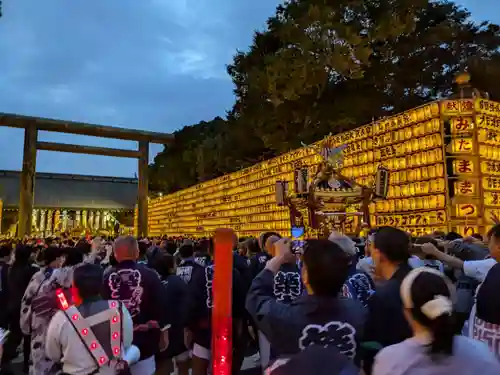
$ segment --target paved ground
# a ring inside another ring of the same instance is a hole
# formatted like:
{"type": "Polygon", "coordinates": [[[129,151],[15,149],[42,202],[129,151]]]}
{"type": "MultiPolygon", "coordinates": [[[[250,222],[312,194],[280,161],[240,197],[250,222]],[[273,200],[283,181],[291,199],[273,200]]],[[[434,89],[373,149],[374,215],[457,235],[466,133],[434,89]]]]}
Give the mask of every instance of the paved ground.
{"type": "MultiPolygon", "coordinates": [[[[243,363],[242,368],[240,375],[261,375],[262,373],[260,369],[260,359],[258,354],[246,357],[243,363]]],[[[22,371],[22,360],[23,362],[22,355],[17,358],[14,362],[13,370],[15,375],[25,375],[22,371]]]]}

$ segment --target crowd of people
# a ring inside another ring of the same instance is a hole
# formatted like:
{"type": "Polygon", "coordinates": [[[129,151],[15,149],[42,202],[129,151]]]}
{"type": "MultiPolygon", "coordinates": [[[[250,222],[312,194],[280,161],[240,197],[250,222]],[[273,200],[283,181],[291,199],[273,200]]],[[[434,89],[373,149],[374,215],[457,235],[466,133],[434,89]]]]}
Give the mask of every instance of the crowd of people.
{"type": "MultiPolygon", "coordinates": [[[[463,238],[456,233],[438,233],[416,238],[394,227],[373,228],[367,235],[353,238],[334,232],[326,239],[308,239],[298,246],[274,232],[263,233],[259,238],[234,238],[232,289],[233,293],[232,374],[240,373],[245,355],[257,352],[262,372],[274,375],[339,374],[407,375],[474,374],[479,371],[484,375],[500,375],[500,301],[497,290],[500,286],[500,225],[495,225],[486,236],[463,238]]],[[[0,375],[13,374],[12,363],[22,350],[24,355],[23,370],[31,375],[152,374],[208,375],[211,371],[211,338],[212,283],[214,268],[212,239],[162,238],[138,238],[124,236],[116,238],[60,238],[9,240],[0,243],[0,375]]]]}

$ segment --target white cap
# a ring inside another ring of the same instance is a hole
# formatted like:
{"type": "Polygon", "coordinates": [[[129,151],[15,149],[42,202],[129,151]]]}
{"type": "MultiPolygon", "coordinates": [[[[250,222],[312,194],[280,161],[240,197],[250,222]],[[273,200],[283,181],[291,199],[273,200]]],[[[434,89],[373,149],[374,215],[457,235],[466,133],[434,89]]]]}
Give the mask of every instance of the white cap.
{"type": "Polygon", "coordinates": [[[356,244],[352,239],[347,236],[336,231],[333,231],[330,235],[328,239],[332,242],[336,244],[347,254],[351,256],[355,256],[356,255],[358,251],[356,245],[356,244]]]}

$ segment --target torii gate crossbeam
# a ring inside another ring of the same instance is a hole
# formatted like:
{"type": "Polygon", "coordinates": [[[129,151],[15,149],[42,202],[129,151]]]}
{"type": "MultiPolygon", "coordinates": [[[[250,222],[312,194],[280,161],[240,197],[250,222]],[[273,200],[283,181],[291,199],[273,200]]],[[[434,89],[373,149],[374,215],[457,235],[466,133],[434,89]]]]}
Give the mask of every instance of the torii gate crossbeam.
{"type": "Polygon", "coordinates": [[[31,228],[33,205],[37,150],[99,155],[132,158],[138,159],[138,236],[148,236],[148,180],[149,143],[168,144],[175,138],[170,134],[152,132],[115,127],[97,125],[40,118],[10,114],[0,113],[0,126],[19,128],[24,129],[23,163],[21,177],[18,235],[22,236],[31,234],[31,228]],[[38,141],[38,134],[39,130],[116,139],[138,141],[138,150],[126,150],[88,146],[63,144],[38,141]]]}

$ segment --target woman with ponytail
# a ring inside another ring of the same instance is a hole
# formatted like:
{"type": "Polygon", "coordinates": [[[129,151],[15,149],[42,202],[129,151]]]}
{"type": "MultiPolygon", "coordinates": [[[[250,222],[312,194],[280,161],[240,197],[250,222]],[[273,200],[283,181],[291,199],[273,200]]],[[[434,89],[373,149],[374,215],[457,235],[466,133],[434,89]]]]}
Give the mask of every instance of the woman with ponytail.
{"type": "Polygon", "coordinates": [[[453,310],[453,305],[455,290],[450,281],[440,272],[427,266],[412,270],[405,278],[400,289],[404,310],[404,314],[414,332],[412,337],[398,344],[387,347],[377,354],[372,375],[442,375],[446,374],[461,375],[477,374],[486,375],[500,374],[500,362],[489,350],[485,344],[466,337],[455,335],[455,328],[453,310]]]}

